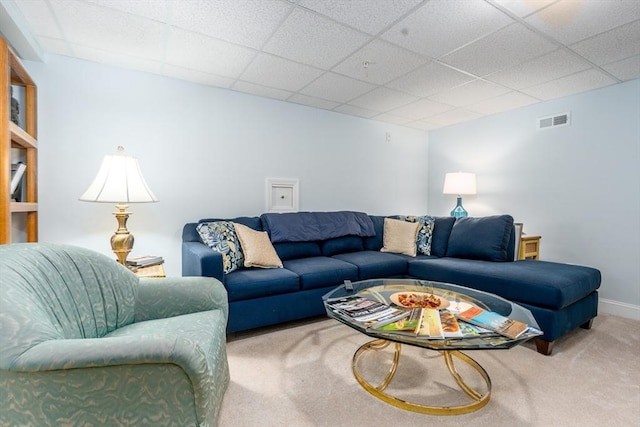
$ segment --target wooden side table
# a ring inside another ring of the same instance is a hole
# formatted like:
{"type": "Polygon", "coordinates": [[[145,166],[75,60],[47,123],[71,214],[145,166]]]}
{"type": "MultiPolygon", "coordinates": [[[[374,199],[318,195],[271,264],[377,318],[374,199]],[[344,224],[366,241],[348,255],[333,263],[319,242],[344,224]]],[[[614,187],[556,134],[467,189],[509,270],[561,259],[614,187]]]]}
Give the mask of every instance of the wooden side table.
{"type": "Polygon", "coordinates": [[[537,235],[523,235],[521,238],[519,256],[520,260],[528,259],[539,260],[540,252],[540,242],[541,236],[537,235]]]}
{"type": "Polygon", "coordinates": [[[150,266],[144,267],[140,267],[131,271],[138,277],[148,277],[157,278],[166,277],[164,269],[163,264],[158,264],[150,266]]]}

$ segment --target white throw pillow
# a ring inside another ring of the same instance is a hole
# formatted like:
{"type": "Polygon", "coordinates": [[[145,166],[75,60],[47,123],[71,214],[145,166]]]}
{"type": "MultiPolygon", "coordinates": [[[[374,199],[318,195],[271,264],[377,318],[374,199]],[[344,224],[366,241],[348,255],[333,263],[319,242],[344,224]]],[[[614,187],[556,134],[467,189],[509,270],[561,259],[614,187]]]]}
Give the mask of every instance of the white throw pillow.
{"type": "Polygon", "coordinates": [[[409,222],[388,218],[384,218],[383,245],[380,252],[386,252],[399,253],[415,257],[417,253],[416,241],[419,230],[423,225],[418,222],[409,222]]]}

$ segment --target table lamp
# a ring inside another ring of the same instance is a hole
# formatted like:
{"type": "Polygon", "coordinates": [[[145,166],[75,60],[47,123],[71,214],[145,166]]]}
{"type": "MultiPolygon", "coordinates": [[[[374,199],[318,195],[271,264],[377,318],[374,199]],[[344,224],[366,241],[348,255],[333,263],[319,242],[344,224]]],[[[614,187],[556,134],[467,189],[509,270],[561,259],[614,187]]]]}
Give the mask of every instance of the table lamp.
{"type": "Polygon", "coordinates": [[[473,195],[477,194],[476,187],[476,175],[473,173],[468,173],[459,172],[455,173],[446,173],[443,191],[443,194],[453,194],[457,195],[457,205],[450,213],[452,217],[468,217],[468,212],[462,207],[462,195],[473,195]]]}
{"type": "Polygon", "coordinates": [[[146,183],[136,158],[125,156],[123,147],[119,146],[117,155],[106,155],[96,177],[80,198],[81,201],[108,203],[115,203],[118,210],[114,214],[118,222],[118,228],[111,238],[111,246],[120,264],[126,265],[126,258],[133,248],[134,238],[126,228],[126,223],[130,214],[127,210],[129,203],[157,202],[157,199],[146,183]]]}

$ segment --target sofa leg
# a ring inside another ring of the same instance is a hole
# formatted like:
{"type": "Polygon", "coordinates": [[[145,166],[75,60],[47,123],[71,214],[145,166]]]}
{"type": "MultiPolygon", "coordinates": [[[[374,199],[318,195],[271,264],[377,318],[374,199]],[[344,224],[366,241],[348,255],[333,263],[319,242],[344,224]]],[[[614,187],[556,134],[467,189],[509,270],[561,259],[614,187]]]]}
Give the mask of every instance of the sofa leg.
{"type": "Polygon", "coordinates": [[[550,355],[552,351],[554,343],[554,341],[548,341],[538,338],[534,339],[538,353],[545,355],[550,355]]]}
{"type": "Polygon", "coordinates": [[[591,319],[580,326],[581,328],[586,329],[588,330],[592,328],[593,320],[594,320],[593,318],[591,319]]]}

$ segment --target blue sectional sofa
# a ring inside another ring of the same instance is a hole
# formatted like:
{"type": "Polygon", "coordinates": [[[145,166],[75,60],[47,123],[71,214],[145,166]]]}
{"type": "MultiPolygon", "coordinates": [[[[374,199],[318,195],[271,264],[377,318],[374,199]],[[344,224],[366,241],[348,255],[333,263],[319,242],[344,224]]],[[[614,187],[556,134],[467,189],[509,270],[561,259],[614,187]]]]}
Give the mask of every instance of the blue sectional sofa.
{"type": "Polygon", "coordinates": [[[527,307],[535,317],[544,334],[536,340],[537,350],[543,354],[551,354],[553,343],[557,338],[578,327],[589,328],[593,319],[597,314],[598,294],[601,278],[600,271],[589,267],[550,262],[528,260],[514,261],[515,235],[512,216],[503,215],[475,218],[429,217],[370,216],[362,213],[344,212],[299,212],[224,219],[203,219],[196,223],[188,223],[183,227],[182,270],[184,276],[208,276],[218,278],[227,289],[229,300],[228,333],[325,314],[321,296],[348,279],[352,281],[379,278],[413,278],[453,283],[493,293],[527,307]],[[217,224],[221,221],[243,224],[253,230],[266,231],[284,268],[240,268],[225,274],[222,255],[204,244],[198,231],[203,225],[217,224]],[[426,221],[432,223],[426,255],[409,256],[401,253],[383,252],[385,217],[407,221],[426,221]],[[345,215],[355,217],[351,228],[343,226],[345,215]]]}

